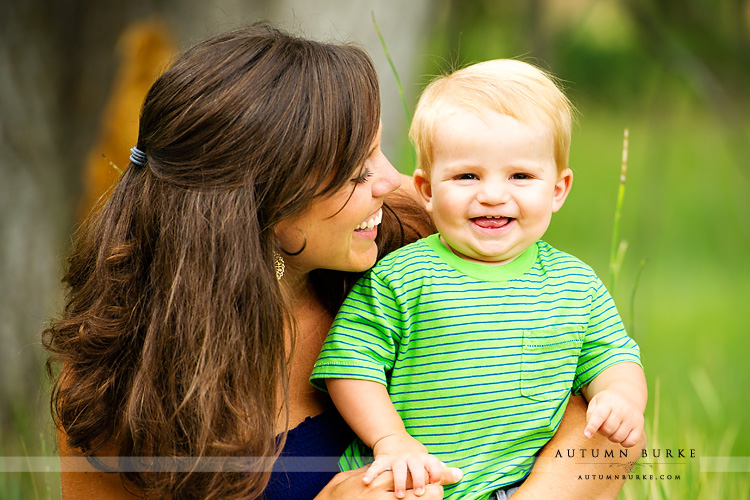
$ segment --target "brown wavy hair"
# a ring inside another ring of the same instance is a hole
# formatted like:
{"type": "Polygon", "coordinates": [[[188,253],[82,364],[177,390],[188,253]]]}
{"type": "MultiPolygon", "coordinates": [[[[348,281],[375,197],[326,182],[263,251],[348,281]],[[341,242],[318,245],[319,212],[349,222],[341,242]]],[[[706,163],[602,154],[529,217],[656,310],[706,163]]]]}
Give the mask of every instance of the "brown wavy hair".
{"type": "MultiPolygon", "coordinates": [[[[288,361],[284,330],[294,324],[274,273],[274,251],[282,252],[273,230],[280,220],[302,213],[315,198],[329,195],[349,184],[362,165],[378,129],[380,106],[376,74],[368,55],[356,46],[329,44],[298,38],[266,25],[257,25],[210,38],[187,51],[153,84],[142,106],[137,147],[148,155],[145,167],[130,163],[107,201],[77,231],[63,282],[69,288],[64,311],[42,335],[50,356],[46,368],[55,381],[51,402],[56,423],[66,433],[68,445],[91,457],[114,444],[119,457],[276,457],[280,447],[274,428],[287,395],[288,361]]],[[[126,486],[148,497],[183,499],[258,498],[265,487],[271,472],[135,472],[121,473],[126,486]]]]}

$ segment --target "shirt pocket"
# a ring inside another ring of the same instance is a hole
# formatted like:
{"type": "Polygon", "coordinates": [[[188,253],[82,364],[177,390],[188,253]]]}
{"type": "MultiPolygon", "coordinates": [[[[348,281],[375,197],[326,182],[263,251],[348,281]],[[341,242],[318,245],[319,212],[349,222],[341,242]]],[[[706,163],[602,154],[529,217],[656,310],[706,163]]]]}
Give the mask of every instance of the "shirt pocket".
{"type": "Polygon", "coordinates": [[[570,391],[575,375],[577,365],[583,342],[584,330],[582,326],[558,327],[536,330],[524,330],[523,339],[520,391],[523,396],[533,400],[542,401],[557,399],[562,395],[570,391]]]}

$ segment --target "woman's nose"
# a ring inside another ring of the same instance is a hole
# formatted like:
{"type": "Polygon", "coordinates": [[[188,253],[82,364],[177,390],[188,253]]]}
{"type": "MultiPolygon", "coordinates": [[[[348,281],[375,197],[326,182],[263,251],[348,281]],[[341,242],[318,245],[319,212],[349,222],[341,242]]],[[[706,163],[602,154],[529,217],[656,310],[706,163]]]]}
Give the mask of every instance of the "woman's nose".
{"type": "Polygon", "coordinates": [[[381,151],[378,160],[377,165],[375,168],[375,178],[373,183],[372,192],[374,197],[382,197],[396,190],[401,185],[402,179],[401,175],[389,161],[381,151]]]}

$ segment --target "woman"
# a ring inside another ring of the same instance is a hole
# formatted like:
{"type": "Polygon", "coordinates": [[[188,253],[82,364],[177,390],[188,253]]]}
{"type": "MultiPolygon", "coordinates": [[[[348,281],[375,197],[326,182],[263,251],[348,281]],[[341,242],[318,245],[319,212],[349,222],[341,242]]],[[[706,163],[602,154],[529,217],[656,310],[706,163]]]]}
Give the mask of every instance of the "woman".
{"type": "MultiPolygon", "coordinates": [[[[200,460],[185,467],[163,467],[163,462],[126,462],[120,458],[119,473],[63,473],[63,498],[187,498],[287,498],[347,499],[393,498],[388,478],[365,488],[360,473],[303,472],[287,456],[336,457],[353,437],[325,396],[311,387],[307,379],[336,309],[352,277],[372,266],[378,255],[426,230],[430,222],[415,216],[405,229],[391,217],[378,229],[387,197],[397,189],[402,179],[379,150],[379,89],[373,65],[363,50],[347,45],[329,45],[293,37],[266,26],[257,26],[213,37],[186,52],[151,88],[142,107],[137,148],[111,197],[77,234],[65,281],[70,289],[64,314],[45,333],[45,345],[53,354],[47,367],[61,366],[53,395],[61,457],[82,454],[98,464],[101,457],[180,457],[200,460]],[[219,466],[207,459],[224,456],[219,466]],[[280,453],[275,472],[269,466],[280,453]]],[[[554,488],[558,496],[578,488],[591,493],[608,489],[615,494],[619,487],[583,486],[559,467],[552,474],[535,471],[517,495],[518,499],[554,488]],[[569,483],[561,493],[557,475],[569,483]]],[[[583,447],[581,402],[562,425],[559,448],[583,447]]],[[[415,205],[402,196],[398,215],[412,214],[415,205]]],[[[442,498],[442,486],[433,484],[421,498],[442,498]]],[[[446,484],[460,478],[450,469],[445,470],[446,484]]]]}

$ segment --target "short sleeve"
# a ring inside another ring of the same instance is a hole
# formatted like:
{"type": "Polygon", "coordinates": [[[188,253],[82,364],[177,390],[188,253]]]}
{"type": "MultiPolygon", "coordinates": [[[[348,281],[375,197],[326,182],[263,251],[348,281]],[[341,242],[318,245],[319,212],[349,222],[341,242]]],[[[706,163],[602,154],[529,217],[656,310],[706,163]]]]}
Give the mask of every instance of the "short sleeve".
{"type": "Polygon", "coordinates": [[[393,367],[400,337],[394,325],[401,324],[401,315],[394,291],[382,281],[374,272],[370,271],[357,282],[340,309],[328,334],[315,365],[310,379],[313,385],[325,391],[325,378],[344,378],[368,380],[388,385],[388,375],[393,367]]]}
{"type": "Polygon", "coordinates": [[[573,392],[578,393],[582,387],[590,382],[603,371],[610,366],[624,362],[632,362],[641,366],[639,347],[633,339],[628,336],[613,300],[601,281],[597,277],[592,286],[592,297],[589,322],[585,335],[573,385],[573,392]]]}

